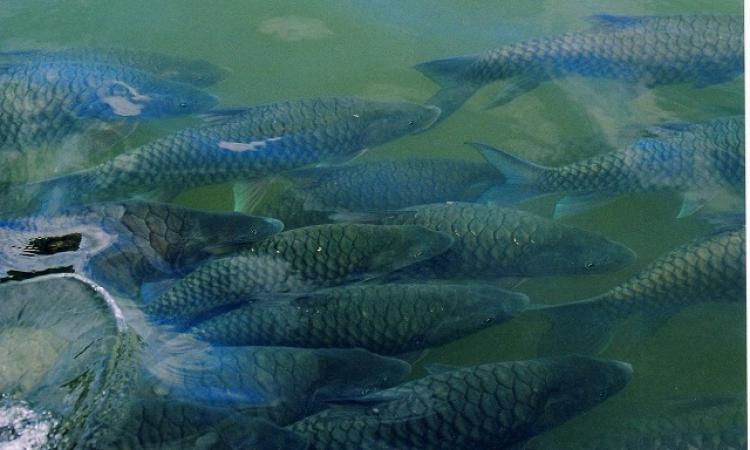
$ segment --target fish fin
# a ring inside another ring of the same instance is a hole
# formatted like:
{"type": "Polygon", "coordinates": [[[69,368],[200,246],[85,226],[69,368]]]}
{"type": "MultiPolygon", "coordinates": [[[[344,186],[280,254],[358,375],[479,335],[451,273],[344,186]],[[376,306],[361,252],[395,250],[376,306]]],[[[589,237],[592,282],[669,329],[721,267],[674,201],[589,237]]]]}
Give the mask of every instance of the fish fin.
{"type": "Polygon", "coordinates": [[[586,301],[546,307],[530,308],[533,313],[539,313],[546,317],[551,327],[541,336],[537,348],[538,355],[583,354],[599,354],[609,345],[618,321],[612,316],[600,313],[601,305],[596,299],[586,301]]]}
{"type": "Polygon", "coordinates": [[[235,183],[233,186],[234,206],[234,211],[246,213],[250,213],[261,204],[262,204],[268,195],[270,186],[276,181],[278,177],[268,177],[253,181],[235,183]]]}
{"type": "Polygon", "coordinates": [[[741,406],[745,400],[745,395],[741,393],[729,392],[728,393],[696,394],[692,394],[689,396],[676,396],[668,398],[664,402],[668,408],[678,413],[693,413],[697,410],[705,410],[718,407],[736,405],[741,406]]]}
{"type": "Polygon", "coordinates": [[[305,450],[310,446],[307,437],[263,419],[238,415],[228,424],[219,424],[217,431],[223,444],[227,445],[229,449],[277,450],[305,450]]]}
{"type": "Polygon", "coordinates": [[[571,194],[563,197],[556,203],[553,218],[558,219],[571,216],[582,213],[596,207],[610,202],[615,197],[610,193],[596,192],[591,193],[571,194]]]}
{"type": "Polygon", "coordinates": [[[691,215],[700,209],[709,201],[714,197],[714,193],[703,191],[688,191],[683,194],[683,201],[680,210],[677,215],[677,218],[684,218],[691,215]]]}
{"type": "Polygon", "coordinates": [[[389,211],[343,211],[331,212],[328,217],[332,222],[344,222],[367,223],[379,223],[387,219],[401,215],[409,216],[414,214],[414,211],[404,210],[393,210],[389,211]]]}
{"type": "Polygon", "coordinates": [[[424,349],[422,350],[418,350],[397,355],[398,359],[403,360],[411,364],[415,364],[421,360],[426,357],[429,352],[429,349],[424,349]]]}
{"type": "Polygon", "coordinates": [[[587,17],[587,21],[593,24],[595,29],[610,30],[614,30],[627,28],[637,26],[642,24],[645,17],[607,14],[596,14],[587,17]]]}
{"type": "Polygon", "coordinates": [[[693,84],[693,88],[701,89],[731,81],[742,73],[741,71],[727,71],[722,73],[714,73],[710,72],[698,77],[698,78],[693,84]]]}
{"type": "Polygon", "coordinates": [[[541,84],[541,80],[535,77],[529,76],[522,76],[511,81],[494,97],[492,101],[485,106],[485,109],[490,109],[507,104],[514,100],[514,99],[535,89],[541,84]]]}
{"type": "Polygon", "coordinates": [[[479,151],[488,163],[501,173],[505,179],[505,183],[491,187],[480,196],[480,201],[504,204],[512,204],[543,195],[534,188],[535,180],[545,171],[549,168],[521,159],[504,151],[485,144],[477,143],[466,143],[479,151]]]}
{"type": "Polygon", "coordinates": [[[719,232],[738,229],[744,226],[746,222],[745,211],[726,211],[728,212],[712,213],[706,213],[700,214],[700,218],[706,221],[715,227],[715,231],[719,232]]]}
{"type": "Polygon", "coordinates": [[[168,290],[181,279],[177,278],[169,278],[157,281],[142,283],[140,289],[140,297],[144,304],[148,304],[168,290]]]}
{"type": "Polygon", "coordinates": [[[470,55],[430,61],[416,65],[415,69],[440,86],[440,90],[425,103],[441,108],[441,113],[439,117],[428,129],[433,127],[454,112],[474,94],[480,85],[464,78],[467,68],[477,60],[478,56],[470,55]]]}
{"type": "Polygon", "coordinates": [[[437,363],[424,364],[424,368],[429,375],[435,375],[456,370],[462,368],[460,367],[447,364],[437,363]]]}

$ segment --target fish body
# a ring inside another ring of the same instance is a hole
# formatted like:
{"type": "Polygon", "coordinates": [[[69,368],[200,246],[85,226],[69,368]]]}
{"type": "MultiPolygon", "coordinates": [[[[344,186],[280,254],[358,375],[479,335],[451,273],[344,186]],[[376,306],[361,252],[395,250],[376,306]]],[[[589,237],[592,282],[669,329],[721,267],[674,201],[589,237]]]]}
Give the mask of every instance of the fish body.
{"type": "Polygon", "coordinates": [[[519,277],[574,274],[600,273],[619,269],[632,262],[635,256],[633,251],[600,235],[555,222],[523,211],[491,205],[463,203],[446,203],[444,204],[424,205],[384,214],[381,220],[385,224],[416,225],[450,234],[454,238],[455,244],[443,254],[412,267],[408,267],[400,274],[406,277],[421,277],[425,276],[449,279],[494,279],[502,277],[519,277]]]}
{"type": "Polygon", "coordinates": [[[249,304],[208,319],[192,328],[191,332],[208,341],[227,345],[279,345],[318,348],[362,348],[381,354],[400,354],[441,345],[510,318],[522,310],[529,301],[525,295],[487,286],[390,284],[386,285],[356,285],[319,291],[288,301],[273,299],[267,302],[249,304]]]}
{"type": "Polygon", "coordinates": [[[436,159],[380,160],[337,166],[295,170],[284,174],[281,193],[262,198],[263,188],[260,192],[252,185],[235,186],[235,210],[279,218],[289,228],[328,222],[330,215],[339,212],[373,211],[399,209],[409,206],[449,201],[476,201],[490,188],[503,183],[505,178],[488,163],[451,159],[436,159]]]}
{"type": "Polygon", "coordinates": [[[738,229],[725,230],[693,241],[678,248],[659,258],[642,271],[609,291],[591,299],[552,307],[546,311],[552,322],[552,327],[542,339],[540,347],[544,353],[575,352],[598,352],[606,348],[618,322],[634,314],[642,314],[653,317],[666,317],[692,304],[704,302],[740,302],[745,300],[745,249],[746,239],[744,226],[738,229]]]}
{"type": "Polygon", "coordinates": [[[529,40],[507,45],[475,55],[431,61],[418,65],[417,69],[441,85],[441,90],[429,103],[439,105],[445,114],[456,109],[480,87],[496,80],[510,80],[510,84],[493,101],[492,106],[505,104],[536,87],[543,82],[572,75],[620,80],[624,82],[651,87],[668,84],[691,83],[700,87],[728,81],[743,73],[743,21],[741,16],[702,15],[646,16],[619,16],[606,14],[593,16],[591,29],[529,40]]]}
{"type": "Polygon", "coordinates": [[[155,52],[139,50],[115,48],[76,47],[57,49],[35,49],[12,51],[0,53],[0,59],[11,61],[58,62],[82,62],[124,66],[152,73],[157,76],[164,79],[203,87],[214,84],[226,78],[228,74],[228,70],[202,60],[187,59],[155,52]]]}
{"type": "Polygon", "coordinates": [[[288,428],[308,438],[312,449],[343,450],[381,450],[397,448],[401,450],[466,449],[503,449],[521,445],[532,437],[589,409],[617,392],[627,384],[632,374],[632,368],[625,363],[572,356],[567,357],[514,362],[496,363],[444,371],[370,395],[346,405],[319,412],[292,425],[288,428]]]}
{"type": "Polygon", "coordinates": [[[565,193],[569,195],[558,202],[555,213],[557,217],[577,212],[590,203],[625,193],[670,190],[682,193],[686,197],[679,217],[691,214],[721,190],[743,191],[745,159],[744,117],[729,117],[692,124],[670,124],[652,129],[657,137],[638,140],[623,149],[599,155],[558,168],[543,167],[524,161],[493,148],[478,144],[481,153],[512,181],[498,190],[523,190],[522,199],[551,193],[565,193]]]}
{"type": "Polygon", "coordinates": [[[152,317],[174,323],[187,323],[218,307],[256,300],[278,293],[299,293],[376,277],[432,257],[445,251],[454,242],[449,235],[416,226],[386,226],[355,224],[333,224],[300,228],[282,233],[259,242],[247,250],[205,263],[147,305],[145,309],[152,317]]]}
{"type": "Polygon", "coordinates": [[[217,346],[199,354],[198,358],[192,360],[190,352],[165,358],[161,362],[166,369],[153,368],[155,399],[190,402],[204,406],[227,409],[253,417],[262,418],[284,425],[299,419],[321,407],[317,402],[343,395],[363,395],[374,390],[392,386],[400,382],[409,373],[410,365],[400,360],[383,357],[360,349],[303,349],[279,347],[225,347],[217,346]]]}
{"type": "Polygon", "coordinates": [[[131,201],[120,203],[104,203],[70,209],[55,215],[43,215],[0,220],[0,268],[4,281],[57,269],[65,268],[91,277],[102,285],[135,294],[140,284],[187,273],[202,261],[219,252],[246,245],[281,231],[283,225],[277,220],[232,213],[215,213],[163,204],[131,201]]]}
{"type": "Polygon", "coordinates": [[[175,193],[198,186],[258,178],[317,163],[348,160],[369,147],[421,130],[433,122],[439,113],[435,107],[404,103],[385,103],[342,97],[281,102],[232,112],[218,123],[185,129],[120,155],[109,161],[84,171],[32,185],[23,185],[16,188],[13,194],[23,200],[34,194],[48,197],[47,201],[55,205],[71,201],[87,202],[161,193],[175,193]]]}
{"type": "MultiPolygon", "coordinates": [[[[582,433],[571,448],[586,450],[676,450],[689,448],[705,450],[739,450],[747,448],[747,414],[743,401],[733,404],[720,405],[658,416],[646,413],[641,416],[619,421],[606,429],[605,433],[596,432],[589,436],[582,433]]],[[[560,449],[559,443],[547,444],[542,437],[542,442],[535,442],[529,445],[529,450],[560,449]]]]}

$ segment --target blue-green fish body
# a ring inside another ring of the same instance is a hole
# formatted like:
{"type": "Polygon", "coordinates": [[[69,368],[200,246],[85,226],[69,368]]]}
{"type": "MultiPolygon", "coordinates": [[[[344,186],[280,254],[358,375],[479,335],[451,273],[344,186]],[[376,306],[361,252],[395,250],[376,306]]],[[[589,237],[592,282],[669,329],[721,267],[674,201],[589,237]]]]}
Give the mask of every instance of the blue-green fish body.
{"type": "Polygon", "coordinates": [[[70,209],[55,215],[42,215],[0,221],[0,280],[6,281],[51,271],[71,271],[91,277],[100,284],[130,293],[136,293],[142,283],[186,274],[204,260],[217,253],[250,244],[280,231],[283,225],[277,220],[232,213],[216,213],[163,204],[139,202],[105,203],[70,209]]]}
{"type": "Polygon", "coordinates": [[[203,340],[228,345],[278,345],[317,348],[362,348],[381,354],[401,354],[441,345],[511,318],[523,309],[529,300],[525,295],[487,286],[396,284],[384,285],[356,285],[319,291],[288,301],[278,299],[245,305],[198,323],[191,331],[203,340]]]}
{"type": "Polygon", "coordinates": [[[386,226],[355,224],[332,224],[304,227],[278,234],[255,244],[249,249],[205,263],[158,297],[146,305],[145,311],[157,320],[181,324],[189,323],[217,308],[259,299],[281,293],[300,293],[377,277],[432,257],[445,251],[454,242],[449,235],[417,226],[386,226]]]}
{"type": "Polygon", "coordinates": [[[283,102],[260,106],[233,113],[226,119],[215,124],[185,129],[177,133],[154,141],[90,169],[37,184],[16,187],[12,194],[21,199],[41,194],[55,199],[47,201],[53,204],[105,200],[167,192],[172,193],[198,186],[259,178],[318,163],[347,160],[369,147],[424,129],[434,121],[439,113],[438,108],[407,103],[385,103],[342,97],[283,102]]]}
{"type": "Polygon", "coordinates": [[[552,168],[535,165],[485,145],[475,144],[487,159],[509,178],[508,184],[498,187],[493,196],[499,201],[514,201],[552,193],[565,193],[569,195],[558,202],[555,213],[556,217],[573,214],[601,201],[625,193],[670,190],[682,193],[685,199],[678,217],[688,216],[722,190],[734,192],[743,190],[745,160],[744,117],[730,117],[692,124],[671,124],[651,129],[657,137],[641,139],[622,149],[595,156],[562,167],[552,168]]]}
{"type": "Polygon", "coordinates": [[[626,363],[577,357],[565,357],[514,362],[496,363],[451,370],[421,378],[352,402],[352,406],[335,407],[307,417],[288,428],[308,438],[313,450],[381,450],[390,449],[409,450],[504,449],[519,446],[534,436],[564,422],[603,401],[624,387],[632,376],[632,368],[626,363]]]}
{"type": "Polygon", "coordinates": [[[408,206],[449,201],[476,201],[487,190],[504,182],[504,177],[487,163],[453,159],[434,159],[380,160],[346,165],[297,170],[284,174],[280,183],[282,191],[275,195],[267,191],[272,191],[275,186],[260,190],[252,185],[235,185],[235,210],[278,218],[283,221],[288,229],[330,221],[330,216],[338,212],[372,211],[400,209],[408,206]]]}
{"type": "Polygon", "coordinates": [[[697,239],[670,252],[656,260],[642,271],[609,291],[591,299],[552,307],[541,312],[548,314],[553,326],[542,338],[540,349],[545,353],[576,352],[598,352],[606,348],[617,324],[621,321],[635,314],[657,317],[666,317],[692,304],[704,302],[742,302],[745,298],[745,274],[746,270],[745,251],[746,239],[744,226],[738,229],[731,229],[697,239]]]}
{"type": "Polygon", "coordinates": [[[399,275],[405,277],[435,277],[447,279],[484,279],[491,280],[503,277],[516,277],[600,273],[617,270],[632,262],[635,256],[633,251],[598,234],[562,224],[519,210],[490,205],[457,202],[451,203],[418,206],[399,211],[384,213],[380,220],[385,224],[416,225],[450,234],[454,239],[454,245],[444,253],[431,259],[404,269],[399,275]]]}
{"type": "Polygon", "coordinates": [[[0,59],[11,61],[58,62],[75,62],[98,63],[123,66],[145,71],[167,80],[191,84],[195,86],[206,86],[214,84],[226,78],[228,74],[228,70],[202,60],[187,59],[155,52],[120,48],[72,47],[59,49],[35,49],[12,51],[0,53],[0,59]]]}
{"type": "Polygon", "coordinates": [[[592,18],[594,26],[589,30],[529,40],[507,45],[475,55],[432,61],[418,65],[417,69],[441,85],[442,89],[430,102],[440,106],[444,114],[454,111],[481,86],[497,80],[510,80],[511,84],[494,100],[493,105],[504,104],[533,89],[544,81],[573,75],[613,79],[648,87],[679,83],[692,83],[697,86],[704,86],[728,81],[743,73],[743,18],[738,16],[704,15],[638,16],[599,15],[592,18]]]}

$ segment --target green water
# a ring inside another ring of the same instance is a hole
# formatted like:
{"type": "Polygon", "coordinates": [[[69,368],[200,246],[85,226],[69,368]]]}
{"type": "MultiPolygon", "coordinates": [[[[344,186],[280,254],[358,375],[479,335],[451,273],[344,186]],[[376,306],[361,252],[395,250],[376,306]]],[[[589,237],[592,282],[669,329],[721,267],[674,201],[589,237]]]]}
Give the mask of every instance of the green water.
{"type": "MultiPolygon", "coordinates": [[[[230,78],[208,89],[226,106],[250,105],[286,99],[332,95],[355,95],[374,99],[425,101],[438,87],[411,68],[415,63],[437,58],[475,52],[530,37],[586,28],[584,17],[601,12],[624,14],[742,13],[742,2],[729,0],[591,1],[422,1],[350,1],[120,0],[75,1],[5,0],[0,3],[1,44],[4,49],[90,45],[145,49],[211,61],[232,70],[230,78]]],[[[611,149],[627,139],[627,127],[673,120],[698,120],[743,110],[742,79],[700,90],[680,85],[636,93],[615,81],[569,79],[547,84],[503,107],[489,110],[483,108],[503,83],[487,86],[435,130],[398,140],[370,151],[361,158],[422,155],[479,158],[464,142],[487,142],[542,164],[558,165],[611,149]]],[[[623,325],[603,356],[632,362],[635,378],[621,394],[549,434],[561,443],[583,429],[607,427],[607,421],[643,404],[658,408],[660,399],[745,391],[745,315],[740,306],[711,304],[692,307],[681,312],[653,335],[647,334],[637,319],[623,325]]],[[[590,297],[619,283],[667,251],[710,230],[700,218],[675,219],[681,199],[671,194],[626,195],[600,208],[564,221],[585,229],[597,231],[636,250],[638,261],[621,272],[595,276],[534,279],[522,282],[516,289],[528,294],[535,303],[559,303],[590,297]]],[[[545,325],[530,317],[524,317],[431,351],[418,365],[414,375],[422,376],[421,364],[435,362],[460,365],[533,357],[535,340],[545,325]]],[[[210,209],[232,210],[230,186],[213,186],[184,193],[177,199],[180,204],[210,209]]],[[[187,124],[189,120],[140,127],[125,146],[134,146],[187,124]]],[[[546,198],[523,206],[530,211],[550,215],[555,198],[546,198]]]]}

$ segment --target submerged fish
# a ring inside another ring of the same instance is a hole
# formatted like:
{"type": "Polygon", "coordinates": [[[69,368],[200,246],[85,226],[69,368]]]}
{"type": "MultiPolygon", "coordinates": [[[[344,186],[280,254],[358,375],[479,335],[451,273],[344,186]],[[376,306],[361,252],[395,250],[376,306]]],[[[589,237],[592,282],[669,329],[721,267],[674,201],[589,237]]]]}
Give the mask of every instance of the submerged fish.
{"type": "Polygon", "coordinates": [[[355,400],[350,404],[325,410],[293,424],[289,429],[309,438],[313,450],[373,450],[502,449],[520,447],[532,437],[564,422],[602,402],[626,386],[632,375],[632,368],[626,363],[572,356],[566,357],[488,364],[445,371],[355,400]]]}
{"type": "Polygon", "coordinates": [[[93,168],[36,184],[14,186],[8,195],[20,202],[41,196],[54,206],[64,205],[70,202],[86,202],[118,199],[140,195],[176,194],[185,189],[205,185],[264,177],[307,165],[323,162],[345,161],[368,148],[426,128],[437,118],[440,110],[431,106],[425,107],[409,103],[387,103],[340,97],[282,102],[229,112],[227,117],[215,124],[187,129],[144,145],[93,168]]]}
{"type": "Polygon", "coordinates": [[[155,52],[140,50],[116,48],[79,47],[79,48],[45,49],[35,49],[11,51],[0,53],[0,60],[17,61],[52,62],[83,62],[125,66],[153,73],[163,79],[190,84],[203,87],[214,84],[228,77],[228,70],[203,60],[188,59],[155,52]]]}
{"type": "MultiPolygon", "coordinates": [[[[595,430],[591,434],[583,432],[576,435],[572,446],[564,447],[579,450],[672,450],[695,449],[718,450],[743,450],[747,448],[747,415],[744,400],[707,407],[697,407],[690,405],[688,411],[671,411],[667,414],[655,415],[653,411],[645,411],[641,414],[624,418],[618,417],[615,423],[608,422],[602,430],[595,430]]],[[[541,442],[534,442],[528,446],[529,450],[561,449],[559,442],[551,442],[541,437],[541,442]]]]}
{"type": "Polygon", "coordinates": [[[385,224],[418,225],[434,230],[449,233],[456,242],[445,253],[417,265],[406,268],[399,274],[404,277],[434,277],[452,279],[494,279],[502,277],[521,277],[570,274],[595,274],[617,270],[631,263],[636,258],[633,251],[598,234],[558,223],[523,211],[491,205],[463,203],[447,203],[419,206],[400,211],[385,213],[377,220],[385,224]]]}
{"type": "Polygon", "coordinates": [[[572,75],[613,79],[648,87],[679,83],[691,83],[699,87],[726,82],[743,73],[743,16],[697,15],[637,16],[596,15],[592,17],[593,27],[589,30],[530,40],[508,45],[479,54],[432,61],[420,64],[416,68],[441,86],[441,90],[427,103],[437,105],[442,109],[444,117],[457,109],[483,85],[499,80],[510,80],[508,86],[496,97],[491,106],[503,105],[546,81],[572,75]]]}
{"type": "Polygon", "coordinates": [[[473,144],[507,178],[508,182],[493,189],[493,197],[501,201],[513,202],[551,193],[564,192],[569,194],[558,202],[555,209],[555,218],[577,213],[624,193],[671,189],[684,194],[684,201],[678,217],[690,215],[722,190],[739,191],[744,189],[745,146],[743,117],[730,117],[693,124],[670,124],[650,129],[658,138],[641,139],[623,149],[596,156],[558,168],[543,167],[520,159],[486,145],[473,144]]]}
{"type": "Polygon", "coordinates": [[[71,271],[89,276],[99,283],[131,294],[137,293],[139,284],[186,274],[209,256],[247,245],[281,231],[283,225],[277,220],[232,213],[216,213],[163,204],[134,202],[106,203],[70,209],[55,215],[41,215],[0,221],[0,282],[25,278],[50,271],[71,271]]]}
{"type": "Polygon", "coordinates": [[[381,354],[399,354],[441,345],[511,318],[522,310],[529,301],[525,295],[487,286],[391,284],[387,285],[366,285],[327,289],[290,300],[277,299],[246,305],[206,320],[193,327],[192,332],[202,339],[217,343],[233,345],[285,345],[299,347],[363,348],[381,354]]]}
{"type": "Polygon", "coordinates": [[[156,398],[175,401],[190,401],[204,406],[233,409],[246,415],[267,419],[282,425],[298,420],[322,407],[325,400],[345,396],[361,396],[376,390],[396,385],[403,380],[410,370],[409,364],[400,360],[381,356],[359,349],[303,349],[284,347],[219,347],[210,347],[207,353],[200,353],[198,359],[190,352],[164,359],[161,363],[168,369],[157,373],[153,390],[156,398]]]}
{"type": "Polygon", "coordinates": [[[306,227],[284,232],[261,241],[248,250],[207,262],[152,301],[147,298],[146,312],[158,320],[185,324],[216,308],[264,298],[275,293],[299,293],[376,277],[432,257],[445,251],[454,242],[447,234],[433,231],[417,226],[386,226],[351,224],[333,224],[306,227]]]}
{"type": "Polygon", "coordinates": [[[719,232],[684,245],[659,258],[638,274],[607,292],[588,300],[560,305],[541,310],[551,321],[551,327],[541,339],[540,351],[546,354],[557,353],[597,353],[606,348],[619,322],[634,314],[644,314],[652,320],[664,320],[684,307],[701,302],[742,302],[745,298],[745,243],[745,227],[719,232]]]}
{"type": "Polygon", "coordinates": [[[454,159],[408,159],[371,161],[347,165],[297,170],[286,173],[278,180],[270,183],[235,184],[235,210],[278,218],[284,222],[287,229],[331,221],[330,216],[338,212],[345,212],[400,209],[408,206],[448,201],[474,201],[480,199],[485,192],[505,181],[503,176],[489,164],[485,163],[454,159]],[[277,185],[281,186],[282,192],[276,195],[270,193],[277,185]]]}

